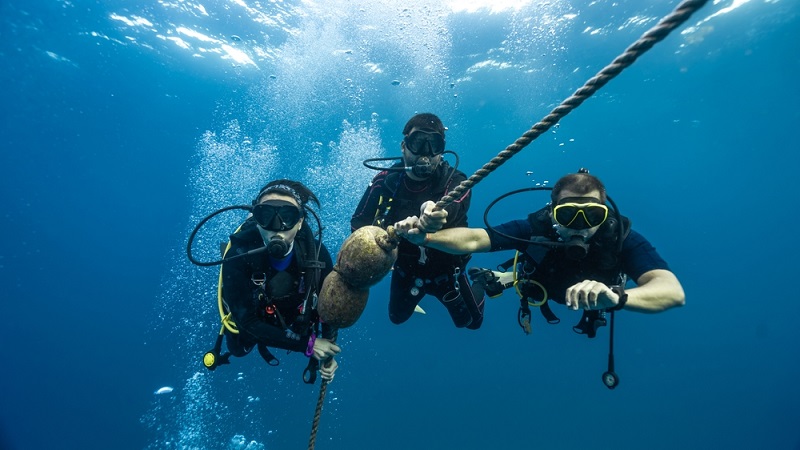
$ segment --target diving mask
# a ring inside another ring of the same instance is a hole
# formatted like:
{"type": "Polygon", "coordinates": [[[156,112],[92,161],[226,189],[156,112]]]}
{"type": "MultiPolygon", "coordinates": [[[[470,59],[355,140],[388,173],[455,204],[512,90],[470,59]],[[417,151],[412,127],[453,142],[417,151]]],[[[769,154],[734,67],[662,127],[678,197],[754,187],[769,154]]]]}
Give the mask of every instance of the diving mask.
{"type": "Polygon", "coordinates": [[[553,218],[556,223],[566,228],[577,230],[582,230],[596,227],[602,225],[606,220],[608,216],[608,207],[600,203],[599,199],[584,197],[580,197],[574,198],[570,197],[561,200],[560,203],[553,208],[553,218]]]}
{"type": "Polygon", "coordinates": [[[405,137],[403,141],[406,149],[416,156],[434,156],[441,155],[445,150],[445,139],[443,135],[437,132],[433,131],[416,130],[405,137]]]}
{"type": "Polygon", "coordinates": [[[266,230],[275,232],[286,231],[292,228],[298,223],[301,218],[301,211],[297,206],[290,202],[279,200],[268,200],[254,206],[252,212],[254,218],[259,225],[266,230]]]}

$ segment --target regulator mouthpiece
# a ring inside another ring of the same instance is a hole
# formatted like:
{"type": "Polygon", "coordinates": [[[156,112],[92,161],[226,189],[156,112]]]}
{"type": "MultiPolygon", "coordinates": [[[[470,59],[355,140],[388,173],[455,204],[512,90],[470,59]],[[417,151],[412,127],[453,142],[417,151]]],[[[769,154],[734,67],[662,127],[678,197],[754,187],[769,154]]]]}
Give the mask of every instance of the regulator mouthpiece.
{"type": "Polygon", "coordinates": [[[271,238],[267,244],[267,251],[269,255],[273,258],[278,259],[285,257],[289,251],[289,246],[286,242],[280,235],[276,235],[271,238]]]}
{"type": "Polygon", "coordinates": [[[569,258],[575,260],[580,260],[586,257],[588,253],[589,249],[589,244],[585,240],[583,235],[577,234],[569,237],[569,238],[566,242],[566,253],[569,258]]]}
{"type": "Polygon", "coordinates": [[[435,167],[436,168],[428,157],[419,157],[413,166],[405,168],[410,171],[414,176],[425,179],[431,177],[435,171],[435,167]]]}

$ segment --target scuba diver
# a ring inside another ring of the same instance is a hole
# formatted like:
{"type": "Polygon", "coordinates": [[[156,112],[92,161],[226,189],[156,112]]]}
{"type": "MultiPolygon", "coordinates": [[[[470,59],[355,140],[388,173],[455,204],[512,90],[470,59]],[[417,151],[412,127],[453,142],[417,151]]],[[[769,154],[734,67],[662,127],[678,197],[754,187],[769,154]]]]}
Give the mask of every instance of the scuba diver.
{"type": "MultiPolygon", "coordinates": [[[[384,228],[410,216],[415,216],[430,207],[450,190],[466,179],[466,175],[457,169],[458,157],[453,151],[445,151],[445,127],[436,115],[422,112],[411,117],[404,127],[400,158],[382,158],[364,161],[365,166],[381,170],[372,180],[362,197],[351,219],[352,231],[364,226],[373,225],[384,228]],[[401,160],[388,168],[383,169],[370,166],[371,161],[401,160]],[[452,167],[442,157],[446,153],[456,156],[456,167],[452,167]]],[[[389,319],[396,324],[401,324],[410,318],[426,294],[436,297],[447,309],[455,326],[459,328],[477,329],[482,325],[484,304],[482,292],[479,298],[473,294],[465,270],[469,254],[453,255],[404,240],[399,243],[397,260],[393,266],[389,305],[389,319]]],[[[433,232],[443,228],[466,227],[471,195],[469,190],[462,197],[455,200],[446,209],[425,215],[418,223],[426,231],[433,232]]]]}
{"type": "Polygon", "coordinates": [[[333,266],[330,254],[306,222],[309,212],[319,219],[307,203],[312,202],[319,208],[319,200],[305,185],[296,181],[280,179],[271,182],[262,188],[249,207],[228,207],[216,212],[202,221],[191,235],[189,246],[189,258],[196,264],[208,266],[221,263],[219,291],[219,306],[223,324],[214,349],[205,354],[204,363],[210,370],[228,362],[230,356],[243,357],[256,348],[268,365],[278,365],[279,361],[267,348],[273,347],[302,353],[311,358],[303,376],[305,383],[314,383],[317,369],[324,380],[332,380],[338,365],[333,357],[342,350],[330,338],[336,332],[320,321],[317,311],[317,294],[324,279],[331,271],[333,266]],[[228,209],[247,209],[252,213],[231,236],[220,262],[198,263],[191,256],[191,242],[200,226],[213,216],[228,209]],[[221,343],[224,335],[229,353],[221,354],[221,343]],[[319,361],[327,361],[320,368],[319,361]]]}
{"type": "MultiPolygon", "coordinates": [[[[630,221],[621,215],[598,178],[581,169],[578,173],[565,175],[552,187],[550,204],[522,219],[487,228],[451,228],[433,233],[418,226],[422,218],[411,217],[395,224],[395,231],[412,244],[454,254],[518,250],[515,259],[499,266],[513,269],[511,274],[473,267],[470,272],[475,291],[485,290],[492,297],[500,295],[505,288],[515,287],[521,299],[518,320],[526,333],[530,333],[530,306],[539,307],[548,323],[559,323],[558,319],[549,308],[547,301],[552,300],[573,310],[583,309],[582,318],[573,330],[594,338],[598,327],[606,325],[606,312],[611,315],[609,370],[603,374],[603,383],[612,390],[619,381],[613,370],[613,315],[621,309],[652,314],[685,304],[685,295],[681,284],[665,262],[646,238],[630,228],[630,221]],[[627,278],[635,282],[635,287],[625,288],[627,278]]],[[[546,187],[523,189],[506,194],[496,200],[524,191],[551,189],[546,187]]],[[[430,209],[422,212],[424,218],[430,209]]]]}

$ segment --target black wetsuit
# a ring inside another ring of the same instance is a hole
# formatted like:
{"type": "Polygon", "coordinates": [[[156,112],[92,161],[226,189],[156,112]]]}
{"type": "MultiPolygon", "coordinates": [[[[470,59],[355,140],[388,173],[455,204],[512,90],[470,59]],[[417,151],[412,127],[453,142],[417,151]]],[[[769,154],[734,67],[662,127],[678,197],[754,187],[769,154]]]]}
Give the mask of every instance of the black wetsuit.
{"type": "MultiPolygon", "coordinates": [[[[392,274],[389,308],[389,319],[396,324],[405,322],[413,314],[415,307],[426,294],[433,295],[444,304],[456,326],[477,329],[482,325],[484,302],[483,296],[476,298],[464,271],[469,255],[454,255],[414,245],[403,239],[398,246],[399,255],[392,274]]],[[[436,201],[466,178],[463,172],[456,170],[449,179],[452,168],[444,160],[430,179],[422,181],[414,181],[401,171],[382,171],[375,176],[363,196],[351,219],[352,231],[367,225],[389,226],[409,216],[419,216],[422,203],[430,200],[436,201]]],[[[444,228],[467,227],[467,214],[472,193],[468,191],[444,209],[449,213],[444,228]]],[[[395,168],[403,166],[398,163],[395,168]]]]}
{"type": "MultiPolygon", "coordinates": [[[[311,238],[311,230],[305,223],[296,237],[291,253],[283,260],[276,261],[265,252],[224,262],[222,266],[222,296],[240,333],[236,334],[226,331],[226,340],[229,351],[235,356],[245,356],[256,344],[262,352],[262,346],[267,346],[302,352],[307,350],[312,329],[319,319],[315,309],[304,315],[300,312],[303,307],[309,287],[318,292],[318,287],[312,286],[313,270],[301,267],[301,263],[314,260],[314,249],[319,243],[311,238]],[[301,338],[295,339],[287,336],[287,328],[301,338]],[[257,284],[264,280],[262,288],[257,284]]],[[[253,220],[249,218],[236,233],[230,236],[231,247],[225,254],[229,257],[265,246],[263,240],[253,220]]],[[[324,268],[320,270],[318,286],[332,270],[332,260],[326,247],[322,244],[318,261],[324,263],[324,268]]],[[[323,337],[328,337],[329,330],[322,328],[323,337]]]]}

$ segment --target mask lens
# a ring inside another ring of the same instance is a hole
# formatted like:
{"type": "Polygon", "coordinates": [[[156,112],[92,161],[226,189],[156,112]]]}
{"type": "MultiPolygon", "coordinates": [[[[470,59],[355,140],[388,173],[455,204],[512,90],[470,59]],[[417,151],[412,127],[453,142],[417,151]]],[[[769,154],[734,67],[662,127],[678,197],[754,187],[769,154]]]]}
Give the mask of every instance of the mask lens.
{"type": "Polygon", "coordinates": [[[282,201],[270,200],[253,207],[253,216],[257,223],[263,228],[267,230],[276,232],[289,230],[299,222],[301,214],[299,209],[291,203],[282,201]]]}
{"type": "Polygon", "coordinates": [[[604,205],[593,203],[582,204],[570,203],[564,203],[556,206],[553,211],[555,220],[558,224],[568,228],[579,230],[596,227],[604,223],[607,218],[608,212],[608,208],[604,205]]]}
{"type": "Polygon", "coordinates": [[[404,138],[405,147],[414,155],[435,156],[442,154],[445,149],[445,140],[443,136],[437,132],[428,132],[420,130],[417,130],[404,138]]]}
{"type": "Polygon", "coordinates": [[[594,227],[598,226],[602,224],[606,221],[608,213],[608,208],[604,205],[590,205],[583,209],[584,216],[590,227],[594,227]]]}

